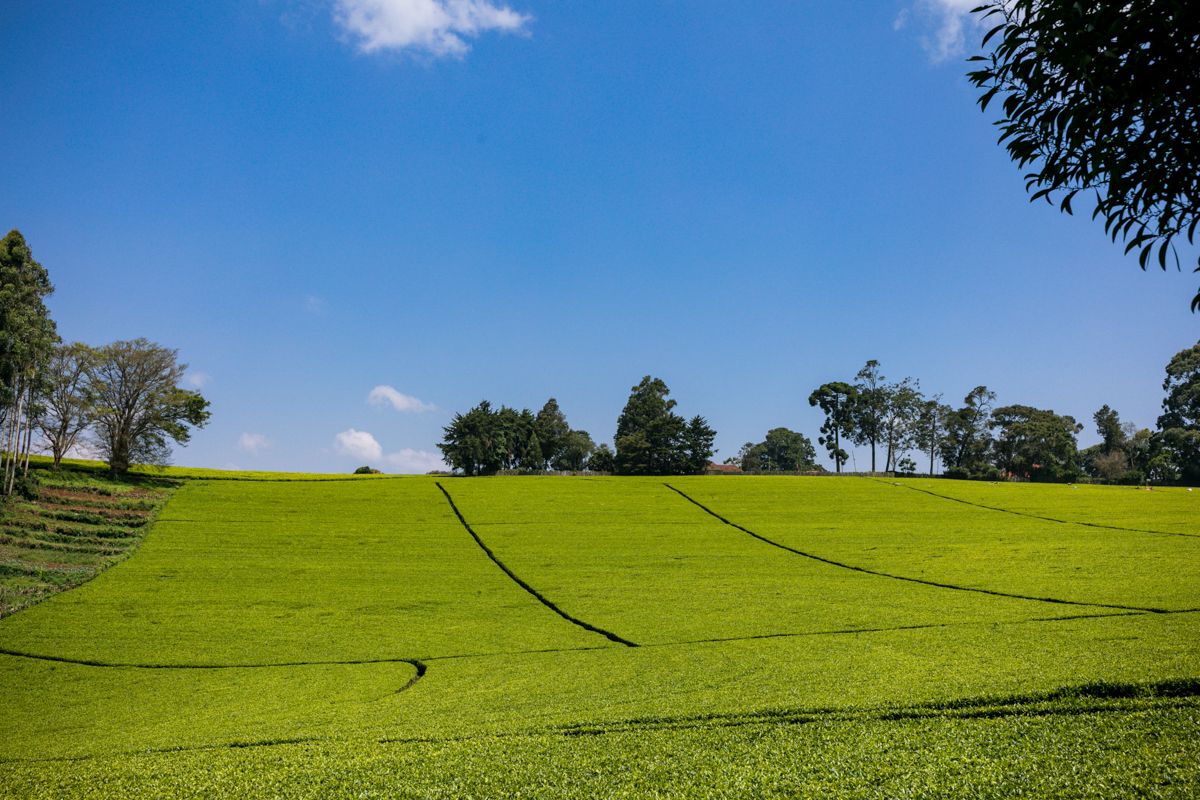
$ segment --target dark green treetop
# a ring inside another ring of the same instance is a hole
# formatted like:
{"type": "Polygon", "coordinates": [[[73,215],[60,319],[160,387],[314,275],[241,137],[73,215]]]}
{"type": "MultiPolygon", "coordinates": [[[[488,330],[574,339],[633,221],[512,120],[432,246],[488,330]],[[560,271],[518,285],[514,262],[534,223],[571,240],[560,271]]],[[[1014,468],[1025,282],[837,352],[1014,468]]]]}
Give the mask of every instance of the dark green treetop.
{"type": "Polygon", "coordinates": [[[809,395],[809,406],[819,406],[826,416],[825,422],[821,427],[818,442],[824,445],[835,462],[835,471],[840,473],[842,465],[848,461],[849,456],[841,447],[841,440],[853,430],[854,417],[852,412],[857,398],[857,391],[854,386],[843,382],[825,383],[809,395]]]}

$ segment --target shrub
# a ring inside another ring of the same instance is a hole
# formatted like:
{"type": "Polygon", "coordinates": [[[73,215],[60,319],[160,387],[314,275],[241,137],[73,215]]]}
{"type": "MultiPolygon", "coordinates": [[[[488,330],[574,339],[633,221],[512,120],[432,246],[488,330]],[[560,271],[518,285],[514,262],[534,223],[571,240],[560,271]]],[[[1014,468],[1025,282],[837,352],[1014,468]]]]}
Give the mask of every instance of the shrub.
{"type": "Polygon", "coordinates": [[[944,470],[943,475],[944,478],[959,480],[966,480],[970,478],[970,472],[967,468],[959,466],[953,466],[944,470]]]}
{"type": "Polygon", "coordinates": [[[1003,477],[1003,471],[993,464],[987,468],[983,473],[983,478],[990,481],[1000,481],[1003,477]]]}
{"type": "Polygon", "coordinates": [[[1118,483],[1126,485],[1140,485],[1146,482],[1145,474],[1140,469],[1130,469],[1123,473],[1117,480],[1118,483]]]}
{"type": "Polygon", "coordinates": [[[368,466],[363,466],[356,469],[353,474],[357,475],[364,474],[382,474],[380,470],[374,469],[368,466]]]}
{"type": "Polygon", "coordinates": [[[16,477],[13,486],[13,494],[21,497],[29,501],[37,501],[40,496],[41,487],[40,480],[36,472],[31,471],[27,473],[16,477]]]}

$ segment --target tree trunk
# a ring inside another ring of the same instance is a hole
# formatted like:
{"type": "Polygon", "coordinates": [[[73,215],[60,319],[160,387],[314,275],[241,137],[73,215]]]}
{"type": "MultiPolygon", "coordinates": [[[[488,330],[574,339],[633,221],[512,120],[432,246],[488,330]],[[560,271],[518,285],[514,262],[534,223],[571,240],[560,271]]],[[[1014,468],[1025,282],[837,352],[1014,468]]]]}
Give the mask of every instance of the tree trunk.
{"type": "Polygon", "coordinates": [[[841,470],[841,464],[839,428],[835,421],[834,427],[835,443],[834,455],[835,459],[836,473],[840,474],[841,470]]]}
{"type": "Polygon", "coordinates": [[[28,475],[29,462],[30,458],[32,434],[34,426],[32,420],[31,420],[27,426],[26,432],[24,465],[23,470],[23,475],[28,475]]]}
{"type": "Polygon", "coordinates": [[[19,458],[16,451],[20,444],[21,429],[20,424],[24,409],[24,390],[23,381],[18,381],[17,402],[9,432],[8,441],[8,457],[4,477],[4,494],[7,496],[11,495],[16,472],[16,468],[19,458]]]}

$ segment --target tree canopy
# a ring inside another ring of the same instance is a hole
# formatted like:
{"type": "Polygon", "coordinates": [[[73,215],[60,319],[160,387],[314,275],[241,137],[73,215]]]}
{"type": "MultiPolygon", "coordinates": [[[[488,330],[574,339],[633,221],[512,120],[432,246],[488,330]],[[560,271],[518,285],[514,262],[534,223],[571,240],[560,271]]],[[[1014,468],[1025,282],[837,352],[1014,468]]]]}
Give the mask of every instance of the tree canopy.
{"type": "Polygon", "coordinates": [[[549,467],[556,470],[582,471],[595,447],[587,431],[572,431],[555,400],[551,398],[536,416],[528,409],[517,410],[504,406],[494,410],[489,401],[484,400],[465,414],[455,414],[450,424],[443,429],[444,439],[438,446],[450,468],[470,476],[496,473],[502,470],[522,470],[539,473],[549,467]]]}
{"type": "Polygon", "coordinates": [[[756,444],[749,443],[743,447],[740,454],[739,465],[744,472],[794,472],[811,471],[816,469],[816,452],[810,440],[802,434],[782,427],[769,430],[764,441],[756,444]]]}
{"type": "Polygon", "coordinates": [[[189,426],[203,428],[210,415],[208,402],[197,392],[178,387],[188,365],[177,363],[177,352],[140,338],[129,341],[118,341],[96,349],[88,364],[86,393],[92,410],[97,443],[111,470],[122,475],[134,464],[165,465],[171,454],[167,439],[184,446],[191,440],[189,426]]]}
{"type": "Polygon", "coordinates": [[[1077,444],[1075,436],[1084,428],[1069,416],[1060,416],[1051,411],[1020,405],[1012,405],[993,410],[988,427],[998,432],[994,442],[996,466],[1007,472],[1022,475],[1053,477],[1079,475],[1076,464],[1077,444]]]}
{"type": "Polygon", "coordinates": [[[48,391],[46,368],[60,339],[43,300],[55,291],[45,268],[33,258],[32,251],[19,231],[13,229],[0,242],[0,415],[2,439],[0,447],[5,453],[2,483],[3,495],[12,494],[20,461],[22,473],[28,470],[28,458],[37,421],[45,409],[40,400],[48,391]]]}
{"type": "Polygon", "coordinates": [[[849,461],[849,456],[841,447],[842,437],[848,438],[854,423],[853,411],[857,397],[857,391],[854,386],[844,382],[830,382],[819,387],[810,394],[808,401],[810,406],[819,406],[825,415],[825,422],[821,427],[818,442],[824,446],[835,463],[835,471],[840,473],[842,465],[849,461]]]}
{"type": "MultiPolygon", "coordinates": [[[[1095,193],[1094,217],[1104,217],[1106,233],[1126,243],[1125,252],[1140,250],[1139,263],[1143,270],[1157,249],[1157,263],[1165,269],[1174,238],[1182,233],[1192,243],[1200,215],[1200,114],[1196,98],[1200,92],[1200,18],[1193,0],[995,0],[974,10],[999,23],[983,39],[1001,38],[989,55],[971,58],[983,66],[967,75],[984,92],[978,101],[984,110],[999,96],[1003,97],[1000,141],[1019,167],[1036,166],[1025,178],[1032,200],[1057,198],[1061,210],[1071,214],[1073,199],[1081,192],[1095,193]]],[[[1192,301],[1192,311],[1200,307],[1200,291],[1192,301]]]]}
{"type": "Polygon", "coordinates": [[[639,384],[631,388],[631,394],[618,420],[615,441],[616,450],[614,458],[615,469],[619,474],[652,475],[696,474],[703,472],[714,452],[712,446],[715,434],[703,417],[696,416],[689,422],[673,412],[677,401],[666,398],[670,391],[661,379],[645,376],[639,384]]]}

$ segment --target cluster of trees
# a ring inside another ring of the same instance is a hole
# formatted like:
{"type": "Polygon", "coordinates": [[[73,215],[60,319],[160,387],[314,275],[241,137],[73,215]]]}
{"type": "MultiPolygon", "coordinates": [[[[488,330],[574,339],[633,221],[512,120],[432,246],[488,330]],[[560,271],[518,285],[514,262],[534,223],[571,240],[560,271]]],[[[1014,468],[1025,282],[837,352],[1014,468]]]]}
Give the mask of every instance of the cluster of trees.
{"type": "Polygon", "coordinates": [[[1093,417],[1103,442],[1079,452],[1080,465],[1089,474],[1115,482],[1138,483],[1149,480],[1200,485],[1200,343],[1175,355],[1167,366],[1163,389],[1167,394],[1162,404],[1164,412],[1157,420],[1157,430],[1141,429],[1129,422],[1122,422],[1117,412],[1104,405],[1093,417]]]}
{"type": "Polygon", "coordinates": [[[645,376],[639,384],[631,388],[631,395],[619,418],[614,439],[616,448],[614,472],[628,475],[671,475],[703,473],[715,452],[712,446],[716,434],[703,417],[697,415],[688,421],[673,411],[677,404],[675,400],[668,400],[669,390],[661,379],[645,376]]]}
{"type": "Polygon", "coordinates": [[[712,444],[715,433],[699,415],[688,422],[673,412],[676,402],[666,398],[670,391],[661,380],[647,376],[633,389],[628,402],[618,420],[614,451],[606,444],[596,445],[586,431],[571,429],[555,399],[551,398],[535,416],[528,408],[519,412],[503,405],[496,411],[486,399],[465,414],[455,414],[438,447],[451,468],[468,476],[494,473],[502,470],[615,472],[619,474],[638,475],[694,474],[703,472],[713,455],[712,444]]]}
{"type": "Polygon", "coordinates": [[[171,441],[185,446],[190,438],[189,426],[203,427],[209,417],[208,402],[199,393],[178,387],[188,366],[177,362],[177,352],[142,339],[120,341],[101,347],[63,343],[43,301],[55,291],[43,266],[36,261],[22,235],[14,229],[0,241],[0,429],[3,435],[3,495],[9,495],[28,474],[30,452],[41,450],[51,452],[55,470],[69,449],[85,442],[105,459],[114,473],[123,474],[134,464],[163,465],[169,461],[171,441]]]}
{"type": "Polygon", "coordinates": [[[503,405],[496,411],[486,399],[465,414],[455,414],[450,425],[444,428],[444,441],[438,445],[447,463],[455,470],[471,476],[513,469],[583,471],[597,449],[588,432],[570,428],[555,399],[551,398],[535,416],[528,408],[519,411],[503,405]]]}
{"type": "Polygon", "coordinates": [[[758,473],[824,471],[824,469],[816,464],[816,451],[810,440],[802,434],[780,426],[767,432],[765,441],[758,443],[745,443],[735,457],[726,459],[725,463],[738,465],[742,471],[758,473]]]}
{"type": "Polygon", "coordinates": [[[871,359],[857,374],[855,383],[839,382],[826,383],[812,392],[809,398],[810,406],[819,407],[826,416],[817,442],[825,446],[839,473],[850,457],[843,448],[844,443],[871,447],[871,472],[877,469],[877,448],[883,446],[885,454],[884,471],[915,469],[915,463],[901,457],[909,451],[916,449],[922,441],[922,417],[925,402],[919,390],[919,382],[909,377],[897,383],[888,383],[880,371],[880,363],[871,359]]]}
{"type": "Polygon", "coordinates": [[[809,402],[826,413],[818,442],[826,447],[840,472],[847,459],[843,443],[871,447],[871,471],[875,471],[877,446],[886,452],[884,471],[916,472],[916,463],[905,455],[912,451],[928,458],[930,475],[939,459],[947,476],[995,478],[1010,474],[1045,480],[1076,479],[1085,475],[1128,483],[1147,481],[1200,483],[1200,343],[1177,354],[1166,367],[1164,414],[1157,419],[1157,432],[1121,422],[1119,414],[1106,405],[1092,416],[1103,442],[1080,452],[1076,437],[1085,427],[1071,416],[1023,405],[996,406],[996,393],[981,385],[969,392],[958,409],[942,403],[940,394],[926,399],[913,378],[890,384],[879,372],[879,362],[869,361],[852,382],[825,383],[810,395],[809,402]]]}

